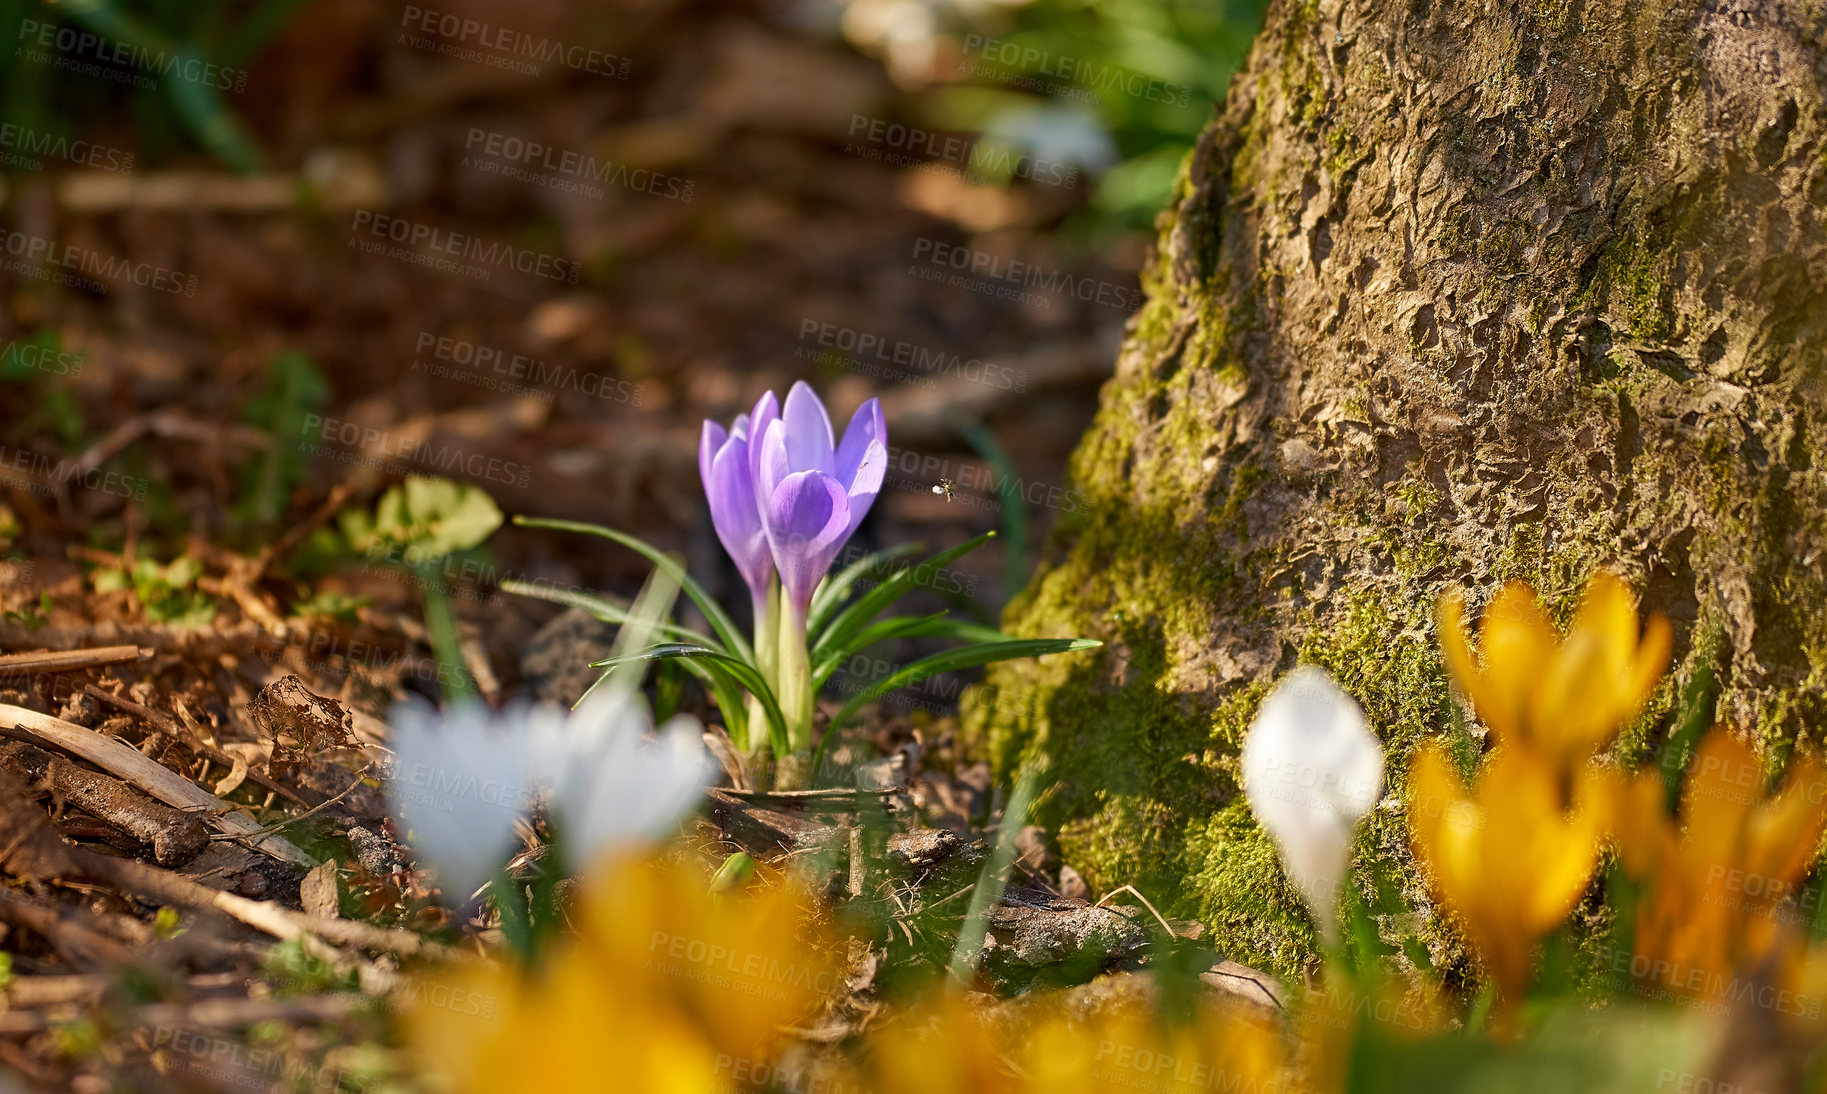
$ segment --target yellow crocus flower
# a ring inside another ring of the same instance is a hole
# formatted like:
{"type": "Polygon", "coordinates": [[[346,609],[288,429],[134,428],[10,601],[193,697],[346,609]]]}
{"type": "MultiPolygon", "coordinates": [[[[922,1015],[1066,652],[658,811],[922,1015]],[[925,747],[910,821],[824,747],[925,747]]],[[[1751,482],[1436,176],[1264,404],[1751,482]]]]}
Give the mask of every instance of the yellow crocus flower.
{"type": "Polygon", "coordinates": [[[859,1074],[833,1084],[833,1090],[869,1091],[873,1094],[1097,1094],[1122,1089],[1191,1094],[1216,1090],[1273,1092],[1312,1089],[1296,1082],[1278,1021],[1271,1016],[1214,1000],[1202,999],[1187,1022],[1163,1023],[1148,997],[1111,1002],[1087,1012],[1063,1005],[1057,996],[1042,997],[1025,1008],[1025,1017],[993,1004],[986,1006],[949,994],[920,1005],[872,1033],[859,1074]]]}
{"type": "Polygon", "coordinates": [[[1688,996],[1729,998],[1787,935],[1783,906],[1797,891],[1827,824],[1827,772],[1813,756],[1797,756],[1781,791],[1765,797],[1761,768],[1753,749],[1719,725],[1703,741],[1692,762],[1681,799],[1682,827],[1666,812],[1662,777],[1655,769],[1643,772],[1621,788],[1616,827],[1620,863],[1625,873],[1647,885],[1639,910],[1629,974],[1636,980],[1688,996]]]}
{"type": "Polygon", "coordinates": [[[1667,667],[1672,634],[1666,618],[1653,614],[1639,636],[1637,609],[1628,588],[1615,576],[1602,570],[1591,580],[1569,632],[1560,638],[1529,586],[1515,582],[1506,585],[1482,614],[1476,658],[1463,623],[1465,604],[1457,593],[1442,599],[1439,619],[1443,653],[1452,675],[1498,742],[1524,745],[1570,772],[1605,746],[1637,712],[1667,667]]]}
{"type": "Polygon", "coordinates": [[[520,969],[473,962],[410,984],[404,997],[406,1033],[435,1089],[466,1092],[524,1089],[557,1092],[621,1089],[662,1092],[744,1088],[774,1071],[774,1042],[781,1027],[801,1019],[837,987],[838,948],[812,927],[809,904],[787,884],[753,885],[739,894],[711,895],[705,878],[687,865],[635,859],[610,863],[592,872],[570,918],[578,933],[553,947],[536,969],[520,969]]]}
{"type": "Polygon", "coordinates": [[[1475,787],[1467,788],[1445,748],[1431,741],[1416,752],[1410,777],[1409,825],[1418,858],[1426,866],[1435,894],[1454,913],[1499,988],[1502,1006],[1517,1004],[1528,984],[1534,947],[1542,937],[1561,923],[1581,898],[1599,858],[1611,795],[1604,792],[1602,772],[1589,769],[1578,775],[1574,797],[1580,807],[1569,813],[1562,805],[1562,772],[1527,748],[1502,744],[1486,758],[1475,787]]]}

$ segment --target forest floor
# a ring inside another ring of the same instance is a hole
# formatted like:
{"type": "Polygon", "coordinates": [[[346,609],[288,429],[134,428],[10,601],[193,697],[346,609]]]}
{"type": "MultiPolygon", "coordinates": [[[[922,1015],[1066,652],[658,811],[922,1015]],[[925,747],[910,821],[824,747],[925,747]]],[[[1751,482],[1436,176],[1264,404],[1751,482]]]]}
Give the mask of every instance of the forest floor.
{"type": "MultiPolygon", "coordinates": [[[[278,1080],[384,1089],[406,1081],[383,1000],[397,963],[445,946],[477,947],[489,924],[455,922],[432,902],[384,812],[388,707],[406,695],[440,692],[416,581],[384,561],[317,550],[318,534],[407,474],[434,474],[485,488],[505,512],[602,522],[678,551],[725,596],[741,588],[712,534],[696,473],[699,421],[732,418],[761,392],[807,378],[842,412],[880,395],[892,442],[888,482],[859,543],[948,545],[995,527],[1017,536],[962,563],[946,596],[992,620],[1066,497],[1065,459],[1091,415],[1130,309],[1098,301],[1133,294],[1144,242],[1129,236],[1089,256],[1061,243],[1052,229],[1085,199],[1083,188],[974,185],[942,162],[902,167],[872,127],[918,113],[874,61],[771,20],[759,4],[653,3],[617,12],[615,48],[634,62],[614,77],[555,68],[531,76],[422,52],[388,12],[338,0],[260,58],[256,93],[233,103],[282,169],[250,179],[199,166],[141,164],[131,176],[49,171],[10,180],[13,230],[163,270],[161,278],[69,285],[41,266],[0,271],[8,351],[37,347],[0,390],[0,610],[0,809],[6,813],[0,944],[6,958],[0,1064],[44,1089],[225,1089],[278,1080]],[[428,259],[457,233],[510,242],[578,278],[428,259]],[[1093,290],[1015,286],[1011,263],[1093,290]],[[987,461],[960,429],[985,424],[1009,462],[987,461]],[[637,169],[581,181],[566,154],[637,169]],[[1006,512],[999,480],[1013,472],[1024,512],[1006,512]],[[521,159],[520,140],[559,151],[521,159]]],[[[605,629],[496,589],[506,578],[631,594],[644,574],[640,558],[586,540],[509,527],[437,577],[456,606],[466,664],[487,697],[573,699],[605,629]]],[[[1002,805],[987,768],[956,741],[956,680],[889,700],[847,747],[890,764],[897,863],[925,877],[953,855],[975,864],[1002,805]]],[[[766,856],[829,843],[846,818],[722,796],[702,836],[766,856]]],[[[1082,914],[1087,894],[1033,831],[1022,846],[1027,906],[1082,914]]]]}

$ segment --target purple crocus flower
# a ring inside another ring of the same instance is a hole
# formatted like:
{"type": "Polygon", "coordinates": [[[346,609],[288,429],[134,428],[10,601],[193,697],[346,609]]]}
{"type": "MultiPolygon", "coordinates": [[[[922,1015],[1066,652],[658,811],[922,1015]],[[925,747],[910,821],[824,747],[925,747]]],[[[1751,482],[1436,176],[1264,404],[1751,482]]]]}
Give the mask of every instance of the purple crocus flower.
{"type": "Polygon", "coordinates": [[[699,456],[701,477],[707,496],[716,533],[742,575],[757,605],[765,603],[769,580],[774,571],[773,558],[756,501],[752,468],[749,415],[739,415],[728,432],[715,421],[704,421],[699,456]]]}
{"type": "Polygon", "coordinates": [[[771,391],[759,399],[750,418],[748,453],[761,522],[788,601],[802,621],[816,587],[867,512],[881,488],[887,459],[885,419],[878,400],[871,398],[858,409],[838,442],[825,408],[807,383],[794,384],[782,409],[771,391]]]}

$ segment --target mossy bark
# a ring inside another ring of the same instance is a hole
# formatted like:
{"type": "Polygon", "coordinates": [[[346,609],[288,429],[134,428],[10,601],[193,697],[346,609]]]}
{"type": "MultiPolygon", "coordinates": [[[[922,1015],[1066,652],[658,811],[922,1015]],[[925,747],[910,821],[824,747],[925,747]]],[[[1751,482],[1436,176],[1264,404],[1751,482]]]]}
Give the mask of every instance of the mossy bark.
{"type": "MultiPolygon", "coordinates": [[[[1392,794],[1364,828],[1355,868],[1409,861],[1400,793],[1412,744],[1444,729],[1452,700],[1436,647],[1432,608],[1443,589],[1462,584],[1479,601],[1508,578],[1528,579],[1564,614],[1595,567],[1614,567],[1677,626],[1676,670],[1621,748],[1633,760],[1655,749],[1676,690],[1706,661],[1719,678],[1718,714],[1759,737],[1774,768],[1797,742],[1818,742],[1827,693],[1827,462],[1823,462],[1823,355],[1827,350],[1826,3],[1674,0],[1329,0],[1278,3],[1219,116],[1189,157],[1145,279],[1148,294],[1070,472],[1084,505],[1062,517],[1040,571],[1006,614],[1010,634],[1099,636],[1103,651],[999,666],[989,679],[1002,696],[1033,700],[1033,718],[1007,716],[1026,702],[985,704],[973,718],[1005,769],[1024,756],[1044,757],[1057,784],[1042,807],[1072,861],[1100,888],[1127,883],[1208,924],[1233,957],[1291,974],[1316,940],[1238,789],[1238,743],[1267,684],[1300,660],[1326,665],[1364,705],[1391,754],[1392,794]]],[[[1419,879],[1404,871],[1410,901],[1426,907],[1419,879]]]]}

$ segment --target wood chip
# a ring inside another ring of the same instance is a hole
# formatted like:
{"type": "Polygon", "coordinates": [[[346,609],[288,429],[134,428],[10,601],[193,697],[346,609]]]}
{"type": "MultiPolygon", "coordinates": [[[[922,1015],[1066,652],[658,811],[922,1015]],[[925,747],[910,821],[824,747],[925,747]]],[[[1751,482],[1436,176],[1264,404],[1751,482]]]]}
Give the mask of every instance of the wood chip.
{"type": "Polygon", "coordinates": [[[301,883],[301,904],[306,914],[325,919],[338,919],[340,904],[338,894],[338,863],[333,859],[310,871],[301,883]]]}
{"type": "Polygon", "coordinates": [[[818,823],[793,814],[760,806],[726,790],[713,789],[709,791],[711,819],[726,836],[752,855],[770,859],[778,855],[834,846],[845,840],[845,831],[834,826],[818,823]]]}

